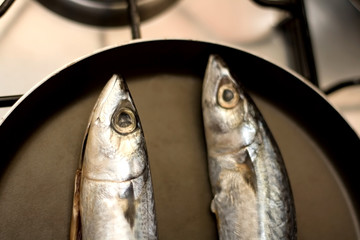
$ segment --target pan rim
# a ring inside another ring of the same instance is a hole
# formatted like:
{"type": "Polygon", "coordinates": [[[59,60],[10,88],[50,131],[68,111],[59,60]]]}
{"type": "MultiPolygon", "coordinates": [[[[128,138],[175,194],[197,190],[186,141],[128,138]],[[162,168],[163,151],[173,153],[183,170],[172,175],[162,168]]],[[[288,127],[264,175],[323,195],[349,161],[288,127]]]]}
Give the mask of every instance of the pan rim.
{"type": "Polygon", "coordinates": [[[271,58],[260,56],[252,51],[249,51],[239,47],[229,44],[215,42],[209,41],[174,38],[172,39],[158,39],[153,39],[149,40],[139,39],[131,40],[126,43],[113,45],[104,47],[97,50],[91,53],[86,54],[75,59],[69,63],[62,66],[50,73],[44,78],[38,82],[25,93],[22,96],[19,100],[15,102],[7,112],[0,120],[0,128],[4,121],[5,122],[8,117],[14,110],[18,106],[31,94],[38,88],[54,76],[60,73],[65,70],[70,66],[74,65],[92,56],[100,54],[104,52],[132,45],[144,44],[156,42],[186,42],[194,42],[202,44],[209,44],[216,45],[244,52],[267,62],[277,67],[282,69],[288,73],[292,75],[316,93],[328,103],[343,119],[351,129],[355,132],[355,130],[351,127],[343,116],[331,102],[329,102],[325,94],[318,88],[310,82],[304,77],[295,71],[286,66],[280,65],[282,64],[272,62],[271,58]]]}

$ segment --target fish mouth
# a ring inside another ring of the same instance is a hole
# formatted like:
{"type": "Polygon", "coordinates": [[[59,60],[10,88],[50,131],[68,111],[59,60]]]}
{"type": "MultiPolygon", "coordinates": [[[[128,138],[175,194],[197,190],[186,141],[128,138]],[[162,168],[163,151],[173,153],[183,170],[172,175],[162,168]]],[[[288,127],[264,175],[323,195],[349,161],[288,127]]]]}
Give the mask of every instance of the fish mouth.
{"type": "Polygon", "coordinates": [[[219,70],[217,66],[215,66],[217,57],[214,55],[210,55],[205,73],[205,75],[203,85],[203,95],[202,99],[204,104],[208,104],[210,103],[214,104],[216,101],[216,93],[218,86],[217,86],[219,82],[218,80],[219,76],[217,76],[219,72],[219,70]]]}
{"type": "MultiPolygon", "coordinates": [[[[115,74],[114,74],[108,82],[106,86],[105,85],[105,90],[102,97],[98,98],[102,100],[99,107],[101,113],[102,112],[104,107],[108,101],[111,95],[126,95],[127,92],[128,94],[128,89],[125,82],[124,81],[119,75],[115,74]],[[115,89],[117,88],[118,85],[119,87],[119,89],[115,89]]],[[[121,102],[123,99],[120,100],[120,101],[121,102]]]]}
{"type": "Polygon", "coordinates": [[[202,100],[204,105],[216,105],[217,103],[217,97],[219,89],[221,85],[227,83],[225,82],[229,82],[230,76],[226,63],[217,55],[213,54],[209,56],[203,84],[203,95],[202,100]]]}
{"type": "Polygon", "coordinates": [[[99,118],[99,117],[101,114],[101,113],[105,112],[105,107],[107,104],[111,95],[113,95],[113,93],[117,84],[120,80],[120,78],[118,75],[114,74],[108,82],[100,94],[100,95],[94,107],[94,109],[91,115],[90,120],[92,122],[99,118]]]}
{"type": "Polygon", "coordinates": [[[133,118],[137,120],[139,119],[136,113],[136,109],[132,100],[129,90],[125,81],[120,75],[114,74],[110,79],[106,85],[101,93],[95,106],[91,118],[91,123],[101,123],[105,127],[111,126],[111,122],[113,117],[113,115],[117,113],[119,109],[129,108],[133,113],[134,111],[133,118]]]}
{"type": "Polygon", "coordinates": [[[107,101],[112,92],[113,92],[116,85],[119,81],[119,76],[114,74],[111,78],[107,84],[108,85],[110,85],[110,87],[105,87],[106,90],[102,99],[104,100],[101,103],[101,104],[100,108],[102,109],[104,105],[107,101]]]}

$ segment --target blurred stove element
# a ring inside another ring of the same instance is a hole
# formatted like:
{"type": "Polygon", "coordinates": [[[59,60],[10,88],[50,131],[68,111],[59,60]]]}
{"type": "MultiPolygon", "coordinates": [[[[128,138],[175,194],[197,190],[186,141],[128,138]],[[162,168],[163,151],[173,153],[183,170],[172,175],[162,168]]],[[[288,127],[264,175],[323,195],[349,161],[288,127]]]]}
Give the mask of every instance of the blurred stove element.
{"type": "MultiPolygon", "coordinates": [[[[36,0],[41,4],[52,11],[62,16],[75,21],[91,25],[109,27],[121,26],[129,24],[128,13],[128,5],[127,0],[36,0]]],[[[142,21],[146,20],[159,14],[178,1],[176,0],[136,0],[139,11],[139,14],[142,21]]]]}
{"type": "Polygon", "coordinates": [[[291,17],[285,20],[282,25],[289,40],[292,52],[294,56],[293,60],[294,68],[297,71],[301,74],[317,87],[319,87],[318,79],[313,50],[311,39],[304,2],[303,0],[252,0],[261,5],[269,7],[273,7],[284,10],[288,11],[291,15],[291,17]]]}
{"type": "Polygon", "coordinates": [[[141,38],[140,29],[140,18],[137,5],[137,1],[135,0],[127,0],[128,4],[128,14],[131,27],[132,37],[134,39],[136,39],[141,38]]]}
{"type": "Polygon", "coordinates": [[[212,41],[226,42],[238,45],[252,43],[265,39],[274,29],[274,27],[286,17],[284,13],[275,9],[265,8],[258,5],[249,0],[193,0],[183,0],[179,5],[179,9],[185,18],[189,21],[191,25],[196,26],[201,33],[212,41]]]}
{"type": "Polygon", "coordinates": [[[13,105],[16,101],[20,99],[21,95],[15,95],[11,96],[0,96],[0,107],[8,107],[13,105]]]}
{"type": "Polygon", "coordinates": [[[327,89],[339,83],[347,80],[359,78],[360,74],[360,30],[360,12],[347,0],[306,0],[306,5],[309,23],[312,35],[316,59],[317,69],[322,88],[327,89]]]}
{"type": "Polygon", "coordinates": [[[328,95],[328,94],[332,94],[332,93],[344,88],[351,86],[360,85],[360,78],[353,78],[355,79],[350,79],[341,81],[338,83],[330,87],[325,90],[324,89],[324,93],[328,95]]]}
{"type": "Polygon", "coordinates": [[[10,7],[14,1],[15,0],[2,0],[0,3],[1,4],[0,7],[0,17],[2,17],[10,7]]]}
{"type": "Polygon", "coordinates": [[[349,0],[354,7],[360,11],[360,0],[349,0]]]}

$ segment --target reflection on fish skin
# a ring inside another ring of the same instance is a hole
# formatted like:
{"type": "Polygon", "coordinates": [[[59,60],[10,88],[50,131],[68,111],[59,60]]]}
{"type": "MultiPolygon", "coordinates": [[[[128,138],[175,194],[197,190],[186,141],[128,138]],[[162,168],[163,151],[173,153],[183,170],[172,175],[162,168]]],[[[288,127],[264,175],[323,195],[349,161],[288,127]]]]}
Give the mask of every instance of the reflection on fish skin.
{"type": "Polygon", "coordinates": [[[157,239],[157,234],[153,193],[150,170],[148,162],[145,141],[140,121],[134,104],[126,84],[121,77],[114,75],[105,86],[92,112],[83,146],[80,168],[77,175],[75,186],[73,213],[70,234],[70,239],[106,239],[157,239]]]}
{"type": "Polygon", "coordinates": [[[204,126],[208,153],[209,176],[214,197],[210,208],[215,214],[217,218],[219,234],[220,239],[295,239],[297,234],[294,203],[291,189],[285,166],[277,146],[265,122],[256,106],[240,84],[235,81],[223,60],[218,55],[210,55],[204,79],[202,101],[204,126]]]}

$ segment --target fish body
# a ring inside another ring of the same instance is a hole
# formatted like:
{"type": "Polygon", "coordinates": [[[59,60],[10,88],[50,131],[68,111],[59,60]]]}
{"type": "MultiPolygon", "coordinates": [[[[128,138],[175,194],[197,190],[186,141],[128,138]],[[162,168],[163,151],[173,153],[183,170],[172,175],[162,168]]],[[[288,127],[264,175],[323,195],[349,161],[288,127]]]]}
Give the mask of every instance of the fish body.
{"type": "Polygon", "coordinates": [[[292,193],[285,166],[278,148],[265,122],[258,109],[239,83],[234,79],[224,61],[216,55],[211,55],[209,60],[204,79],[202,100],[203,116],[208,155],[209,175],[214,197],[211,204],[211,209],[215,214],[217,218],[219,236],[221,240],[236,239],[296,239],[296,229],[295,210],[292,193]]]}
{"type": "Polygon", "coordinates": [[[80,167],[75,182],[74,207],[70,239],[130,239],[157,239],[157,235],[153,191],[146,147],[142,127],[134,104],[126,84],[123,79],[115,74],[105,86],[94,108],[90,118],[87,133],[84,141],[80,167]]]}

